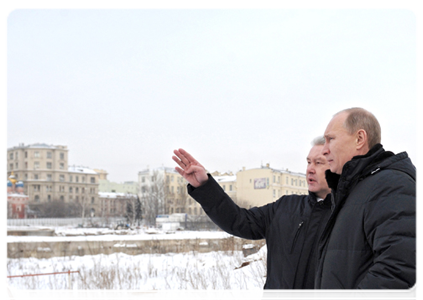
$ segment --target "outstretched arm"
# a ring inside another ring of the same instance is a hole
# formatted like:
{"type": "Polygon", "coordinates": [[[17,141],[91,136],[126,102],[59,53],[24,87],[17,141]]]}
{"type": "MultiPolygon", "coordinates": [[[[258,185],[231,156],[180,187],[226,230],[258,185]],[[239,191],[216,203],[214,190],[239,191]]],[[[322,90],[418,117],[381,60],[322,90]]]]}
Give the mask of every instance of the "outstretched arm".
{"type": "Polygon", "coordinates": [[[172,159],[180,166],[175,168],[175,170],[189,182],[192,186],[196,188],[204,184],[208,179],[207,173],[204,167],[187,152],[183,148],[178,150],[174,150],[174,154],[177,156],[172,156],[172,159]]]}

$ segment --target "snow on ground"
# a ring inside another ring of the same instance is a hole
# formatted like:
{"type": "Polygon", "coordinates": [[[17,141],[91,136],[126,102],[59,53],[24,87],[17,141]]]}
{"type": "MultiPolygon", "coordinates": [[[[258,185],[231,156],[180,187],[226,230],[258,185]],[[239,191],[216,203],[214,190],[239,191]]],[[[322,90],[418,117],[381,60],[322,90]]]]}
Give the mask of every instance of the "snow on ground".
{"type": "MultiPolygon", "coordinates": [[[[139,229],[127,230],[116,230],[100,228],[84,228],[62,227],[54,227],[55,236],[7,236],[7,242],[38,241],[44,241],[48,242],[55,241],[98,241],[102,240],[106,241],[121,240],[149,240],[153,239],[157,240],[174,239],[195,239],[199,238],[206,239],[210,238],[211,239],[226,238],[232,236],[222,231],[177,231],[169,233],[163,232],[163,231],[139,229]]],[[[49,227],[38,227],[40,229],[47,228],[49,227]]],[[[8,229],[13,229],[18,227],[13,228],[9,226],[8,229]]]]}
{"type": "MultiPolygon", "coordinates": [[[[24,258],[7,260],[7,275],[14,275],[46,273],[68,271],[79,271],[79,273],[67,274],[12,278],[8,279],[8,285],[11,290],[23,290],[27,289],[44,290],[70,289],[83,290],[136,290],[140,291],[169,290],[262,290],[265,281],[266,267],[266,248],[264,247],[257,253],[244,258],[242,251],[218,251],[206,253],[200,253],[193,251],[186,253],[151,254],[131,255],[121,253],[79,256],[55,257],[48,259],[24,258]]],[[[231,236],[223,232],[191,231],[179,231],[169,234],[161,232],[154,234],[149,234],[142,230],[127,230],[123,232],[104,229],[98,229],[61,227],[63,228],[54,228],[57,236],[7,236],[7,242],[21,241],[36,241],[125,240],[158,239],[225,238],[231,236]]]]}

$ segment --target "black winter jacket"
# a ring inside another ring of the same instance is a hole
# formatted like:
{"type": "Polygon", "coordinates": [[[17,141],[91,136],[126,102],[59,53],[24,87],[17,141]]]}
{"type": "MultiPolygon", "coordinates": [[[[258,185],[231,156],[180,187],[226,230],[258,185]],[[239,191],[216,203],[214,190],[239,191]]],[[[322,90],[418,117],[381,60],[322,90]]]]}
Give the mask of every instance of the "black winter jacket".
{"type": "Polygon", "coordinates": [[[294,195],[284,196],[275,202],[263,206],[246,209],[237,206],[209,174],[209,180],[204,185],[197,188],[188,185],[188,192],[203,208],[207,214],[222,230],[239,237],[247,239],[266,239],[267,249],[267,276],[264,289],[273,289],[314,288],[315,268],[317,257],[317,243],[331,212],[330,193],[324,201],[318,203],[314,194],[304,195],[294,195]]]}
{"type": "Polygon", "coordinates": [[[322,235],[319,245],[319,264],[316,277],[316,288],[327,289],[406,289],[412,287],[415,283],[416,256],[415,233],[416,183],[415,185],[416,170],[405,152],[396,155],[383,149],[379,143],[371,149],[366,155],[355,157],[344,165],[341,176],[326,170],[326,177],[329,185],[332,189],[333,212],[322,235]]]}

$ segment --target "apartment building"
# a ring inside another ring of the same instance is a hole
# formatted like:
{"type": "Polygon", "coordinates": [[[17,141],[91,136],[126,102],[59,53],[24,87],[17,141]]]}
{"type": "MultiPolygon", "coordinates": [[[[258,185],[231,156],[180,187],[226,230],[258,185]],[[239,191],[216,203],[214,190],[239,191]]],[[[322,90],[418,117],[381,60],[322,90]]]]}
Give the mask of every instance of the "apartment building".
{"type": "Polygon", "coordinates": [[[192,215],[203,215],[204,212],[198,203],[187,194],[187,182],[174,168],[160,167],[159,168],[147,169],[139,172],[138,176],[140,189],[140,199],[147,199],[152,192],[162,198],[163,202],[163,214],[184,213],[192,215]]]}
{"type": "Polygon", "coordinates": [[[106,179],[100,179],[99,182],[99,192],[119,193],[132,194],[136,195],[138,194],[139,186],[138,182],[134,181],[129,181],[121,183],[113,182],[106,179]]]}
{"type": "Polygon", "coordinates": [[[275,201],[284,195],[295,194],[308,194],[308,188],[305,174],[294,172],[287,170],[281,170],[270,168],[269,164],[260,168],[251,169],[247,170],[244,168],[236,174],[237,196],[237,200],[241,206],[248,208],[255,206],[261,206],[275,201]]]}
{"type": "Polygon", "coordinates": [[[85,167],[75,166],[68,166],[68,150],[66,146],[56,145],[50,145],[42,143],[37,143],[30,145],[19,144],[21,145],[7,149],[7,169],[8,177],[13,172],[16,178],[24,183],[24,192],[29,198],[29,202],[36,203],[50,202],[56,200],[79,203],[88,212],[94,214],[99,209],[98,196],[98,175],[95,171],[85,167]]]}
{"type": "Polygon", "coordinates": [[[118,192],[99,192],[100,211],[96,215],[100,217],[125,217],[128,213],[127,208],[128,210],[128,204],[131,208],[131,210],[136,211],[136,206],[137,196],[133,194],[130,194],[118,192]]]}

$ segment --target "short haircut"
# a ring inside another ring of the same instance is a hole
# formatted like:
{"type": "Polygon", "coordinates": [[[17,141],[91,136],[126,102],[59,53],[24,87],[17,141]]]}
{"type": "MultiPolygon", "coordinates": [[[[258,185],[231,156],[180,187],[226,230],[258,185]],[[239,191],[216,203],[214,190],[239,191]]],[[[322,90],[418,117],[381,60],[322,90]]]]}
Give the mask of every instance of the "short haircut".
{"type": "Polygon", "coordinates": [[[353,134],[359,130],[362,129],[366,131],[368,139],[369,149],[381,142],[381,129],[380,125],[378,121],[374,115],[368,111],[362,108],[355,107],[340,111],[336,115],[345,111],[348,115],[344,123],[344,126],[350,134],[353,134]]]}
{"type": "Polygon", "coordinates": [[[315,138],[314,138],[312,142],[312,146],[315,147],[313,146],[324,145],[325,143],[325,138],[323,136],[319,136],[315,138]]]}

